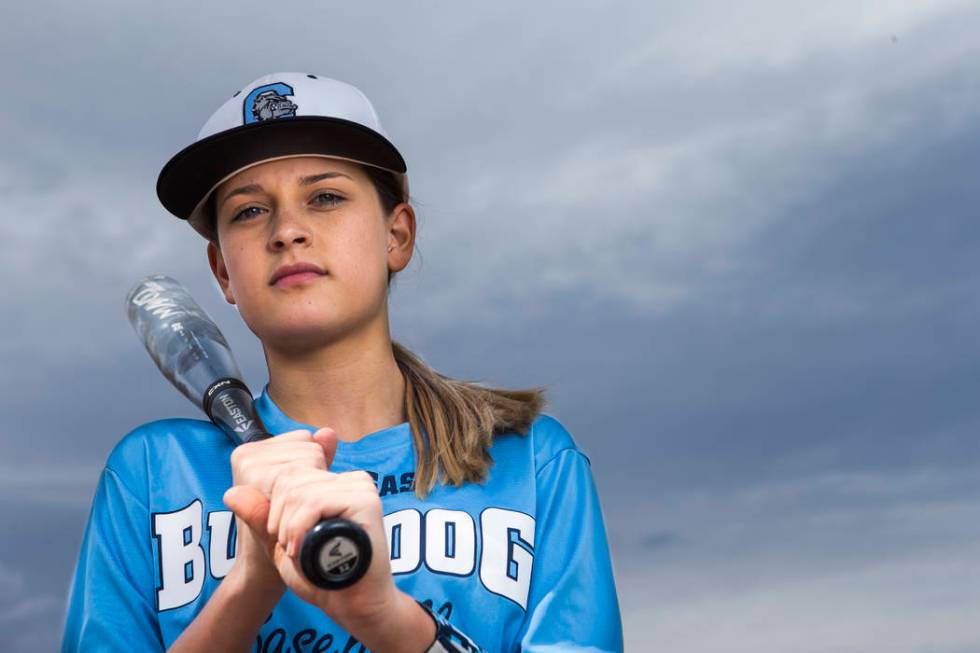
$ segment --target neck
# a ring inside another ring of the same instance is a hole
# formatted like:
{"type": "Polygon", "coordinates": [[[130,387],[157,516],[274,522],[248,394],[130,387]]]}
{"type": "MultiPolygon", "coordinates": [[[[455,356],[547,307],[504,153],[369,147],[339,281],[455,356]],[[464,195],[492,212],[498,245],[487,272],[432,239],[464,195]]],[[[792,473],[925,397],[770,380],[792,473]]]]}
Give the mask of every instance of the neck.
{"type": "Polygon", "coordinates": [[[294,421],[318,427],[330,427],[336,431],[340,441],[356,441],[371,433],[397,425],[407,420],[404,404],[405,381],[393,355],[386,319],[380,321],[377,325],[339,341],[301,352],[287,352],[264,347],[269,373],[269,397],[294,421]]]}

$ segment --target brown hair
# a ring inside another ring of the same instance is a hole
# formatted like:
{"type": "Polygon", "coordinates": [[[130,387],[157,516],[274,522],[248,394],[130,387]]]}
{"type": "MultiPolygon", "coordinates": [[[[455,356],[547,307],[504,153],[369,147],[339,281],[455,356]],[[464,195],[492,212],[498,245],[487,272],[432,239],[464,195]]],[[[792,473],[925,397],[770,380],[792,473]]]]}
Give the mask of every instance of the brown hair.
{"type": "MultiPolygon", "coordinates": [[[[489,451],[495,435],[512,432],[526,435],[534,419],[546,405],[543,386],[521,390],[511,390],[484,386],[476,382],[456,379],[440,374],[407,348],[392,340],[393,355],[405,381],[405,404],[417,459],[415,475],[415,494],[423,500],[438,482],[459,487],[467,482],[483,482],[493,461],[489,451]]],[[[377,193],[385,215],[389,215],[399,203],[408,201],[395,174],[374,166],[362,165],[377,193]]],[[[208,199],[206,210],[215,246],[220,248],[215,221],[214,193],[208,199]]],[[[389,292],[394,272],[388,271],[389,292]]]]}

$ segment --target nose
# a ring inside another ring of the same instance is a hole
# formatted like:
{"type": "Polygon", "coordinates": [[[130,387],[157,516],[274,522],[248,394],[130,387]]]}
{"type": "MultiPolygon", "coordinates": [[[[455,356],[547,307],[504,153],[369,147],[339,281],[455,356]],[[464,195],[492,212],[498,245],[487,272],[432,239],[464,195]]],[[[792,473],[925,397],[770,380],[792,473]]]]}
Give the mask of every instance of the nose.
{"type": "Polygon", "coordinates": [[[270,248],[277,251],[293,245],[309,245],[312,240],[312,233],[304,222],[296,218],[287,211],[277,212],[273,222],[273,227],[269,241],[270,248]]]}

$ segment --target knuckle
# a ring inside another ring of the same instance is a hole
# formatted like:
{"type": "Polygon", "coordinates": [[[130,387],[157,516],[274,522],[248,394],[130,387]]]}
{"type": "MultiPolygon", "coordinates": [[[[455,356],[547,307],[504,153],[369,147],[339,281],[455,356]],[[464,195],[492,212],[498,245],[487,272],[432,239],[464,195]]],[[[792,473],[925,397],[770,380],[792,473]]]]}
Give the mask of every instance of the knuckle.
{"type": "Polygon", "coordinates": [[[269,487],[269,493],[270,497],[287,496],[290,488],[290,480],[287,474],[286,474],[281,471],[274,475],[269,487]]]}
{"type": "Polygon", "coordinates": [[[319,515],[322,507],[322,501],[317,497],[312,495],[304,497],[297,502],[297,507],[295,513],[299,522],[304,522],[315,515],[319,515]]]}
{"type": "Polygon", "coordinates": [[[302,504],[305,511],[310,512],[315,512],[319,511],[322,505],[321,496],[316,493],[310,493],[308,496],[304,497],[302,504]]]}
{"type": "Polygon", "coordinates": [[[269,494],[270,498],[278,496],[282,489],[282,485],[280,479],[281,475],[275,475],[272,479],[269,485],[269,494]]]}
{"type": "Polygon", "coordinates": [[[309,495],[308,486],[298,486],[290,488],[285,500],[293,508],[301,506],[305,503],[308,496],[309,495]]]}
{"type": "Polygon", "coordinates": [[[378,484],[371,478],[367,478],[362,484],[364,490],[369,492],[372,494],[378,494],[378,484]]]}
{"type": "Polygon", "coordinates": [[[365,482],[370,482],[373,486],[373,479],[370,474],[363,470],[357,470],[350,473],[350,478],[356,481],[365,482]]]}
{"type": "Polygon", "coordinates": [[[286,536],[291,539],[302,536],[305,532],[304,523],[304,513],[298,511],[292,515],[290,522],[286,528],[286,536]]]}
{"type": "Polygon", "coordinates": [[[240,462],[235,466],[233,468],[233,475],[238,481],[247,482],[252,473],[251,465],[249,461],[245,460],[240,462]]]}
{"type": "Polygon", "coordinates": [[[304,462],[310,464],[314,467],[322,469],[326,469],[326,463],[322,449],[317,443],[311,442],[304,452],[304,462]]]}

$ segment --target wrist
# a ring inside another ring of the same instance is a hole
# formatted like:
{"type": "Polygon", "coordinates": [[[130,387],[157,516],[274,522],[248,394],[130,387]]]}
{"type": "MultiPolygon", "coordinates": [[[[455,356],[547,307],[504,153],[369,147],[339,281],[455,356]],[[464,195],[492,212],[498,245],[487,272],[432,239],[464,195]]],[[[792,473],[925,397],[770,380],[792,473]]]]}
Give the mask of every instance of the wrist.
{"type": "Polygon", "coordinates": [[[281,597],[288,588],[276,569],[270,565],[254,563],[244,558],[236,561],[223,582],[231,581],[236,590],[244,594],[254,593],[269,596],[275,595],[281,597]]]}
{"type": "Polygon", "coordinates": [[[425,653],[435,641],[436,631],[436,620],[411,596],[397,589],[390,608],[376,619],[372,625],[359,628],[359,633],[352,633],[370,650],[375,653],[425,653]]]}

